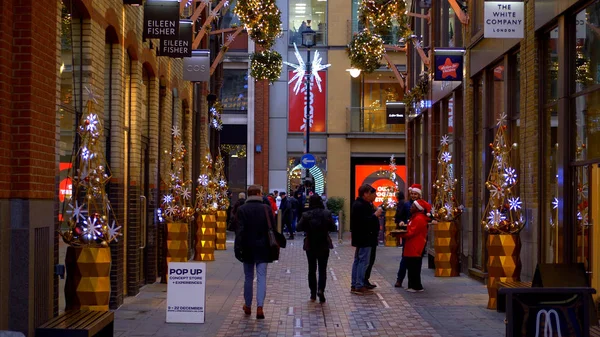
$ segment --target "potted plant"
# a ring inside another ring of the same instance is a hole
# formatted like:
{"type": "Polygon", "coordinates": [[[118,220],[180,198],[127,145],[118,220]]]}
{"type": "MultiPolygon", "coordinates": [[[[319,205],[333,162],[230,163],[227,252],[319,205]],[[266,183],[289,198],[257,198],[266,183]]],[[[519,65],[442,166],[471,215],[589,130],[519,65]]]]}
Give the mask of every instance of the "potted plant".
{"type": "Polygon", "coordinates": [[[338,231],[340,230],[340,226],[343,226],[344,221],[343,220],[343,211],[345,200],[345,198],[341,197],[331,197],[327,199],[326,205],[328,210],[332,212],[334,220],[335,223],[338,224],[338,231]]]}

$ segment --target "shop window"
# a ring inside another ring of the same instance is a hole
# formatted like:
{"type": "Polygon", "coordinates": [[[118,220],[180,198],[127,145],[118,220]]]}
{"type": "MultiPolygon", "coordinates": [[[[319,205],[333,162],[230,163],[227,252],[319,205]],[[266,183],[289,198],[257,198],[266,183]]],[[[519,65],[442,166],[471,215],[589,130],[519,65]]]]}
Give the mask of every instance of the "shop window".
{"type": "Polygon", "coordinates": [[[248,71],[246,68],[242,69],[235,69],[225,68],[223,73],[224,73],[223,85],[221,91],[221,101],[225,113],[234,113],[238,114],[241,113],[245,114],[247,110],[248,98],[248,71]]]}
{"type": "Polygon", "coordinates": [[[474,106],[475,106],[473,119],[474,123],[473,128],[474,132],[473,153],[474,168],[473,177],[474,184],[473,207],[473,267],[483,270],[484,237],[483,228],[480,222],[481,216],[485,209],[485,185],[484,162],[485,156],[484,147],[483,110],[484,106],[483,101],[484,82],[482,74],[473,80],[474,88],[474,106]]]}
{"type": "Polygon", "coordinates": [[[470,9],[469,13],[473,13],[471,20],[471,36],[472,38],[479,34],[483,32],[484,16],[484,0],[472,0],[474,1],[469,1],[470,9]]]}
{"type": "Polygon", "coordinates": [[[593,3],[578,13],[575,17],[576,36],[575,51],[575,81],[576,79],[575,91],[580,92],[594,87],[600,83],[600,0],[593,3]]]}
{"type": "Polygon", "coordinates": [[[405,132],[405,124],[388,124],[387,113],[387,103],[400,102],[403,97],[403,90],[394,75],[391,71],[377,71],[371,74],[363,74],[356,81],[360,83],[359,88],[359,92],[356,96],[361,97],[360,107],[356,107],[350,108],[350,117],[351,121],[350,132],[405,132]]]}
{"type": "Polygon", "coordinates": [[[299,46],[302,44],[302,32],[306,30],[309,27],[316,32],[316,45],[326,45],[327,13],[327,0],[289,0],[289,43],[290,45],[294,43],[299,46]]]}
{"type": "Polygon", "coordinates": [[[462,46],[462,25],[456,16],[454,11],[447,0],[438,0],[439,16],[439,23],[438,34],[439,34],[437,46],[442,47],[449,47],[462,46]]]}
{"type": "Polygon", "coordinates": [[[548,263],[558,263],[562,261],[562,246],[557,244],[563,240],[560,236],[562,232],[562,225],[558,221],[558,213],[559,209],[558,200],[559,193],[558,188],[558,129],[559,125],[557,100],[558,96],[558,38],[559,28],[557,27],[546,33],[543,39],[543,65],[540,69],[545,70],[541,75],[544,79],[539,83],[544,83],[543,100],[544,104],[542,116],[543,134],[543,164],[544,171],[542,188],[543,192],[542,207],[542,219],[543,239],[542,260],[548,263]]]}

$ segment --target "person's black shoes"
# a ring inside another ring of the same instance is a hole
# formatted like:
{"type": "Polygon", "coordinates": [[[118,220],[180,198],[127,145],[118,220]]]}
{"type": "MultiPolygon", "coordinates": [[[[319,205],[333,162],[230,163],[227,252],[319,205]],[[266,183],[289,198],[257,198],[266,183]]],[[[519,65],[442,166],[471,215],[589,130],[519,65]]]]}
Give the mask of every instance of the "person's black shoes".
{"type": "Polygon", "coordinates": [[[367,289],[373,289],[377,287],[376,285],[372,284],[367,282],[365,286],[367,289]]]}
{"type": "Polygon", "coordinates": [[[294,240],[294,235],[293,234],[288,236],[290,237],[287,239],[291,240],[294,240]]]}
{"type": "Polygon", "coordinates": [[[402,282],[398,281],[397,281],[394,286],[394,287],[398,288],[402,288],[402,282]]]}
{"type": "Polygon", "coordinates": [[[326,302],[326,299],[324,295],[324,291],[319,291],[317,294],[319,298],[319,302],[322,303],[326,302]]]}
{"type": "Polygon", "coordinates": [[[316,297],[317,295],[313,293],[311,293],[310,298],[310,299],[312,302],[316,301],[316,297]]]}

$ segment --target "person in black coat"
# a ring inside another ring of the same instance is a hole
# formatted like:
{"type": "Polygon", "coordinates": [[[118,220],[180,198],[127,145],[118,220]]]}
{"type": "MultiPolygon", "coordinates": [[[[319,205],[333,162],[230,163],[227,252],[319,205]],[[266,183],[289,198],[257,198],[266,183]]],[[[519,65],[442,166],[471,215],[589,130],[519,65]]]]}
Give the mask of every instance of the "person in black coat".
{"type": "Polygon", "coordinates": [[[309,210],[304,213],[297,227],[297,231],[305,231],[304,247],[308,262],[308,281],[311,294],[310,299],[315,302],[317,294],[321,303],[326,301],[324,294],[325,290],[327,275],[327,265],[330,251],[333,247],[329,232],[335,231],[336,227],[333,221],[332,214],[330,211],[324,209],[324,205],[321,197],[315,194],[309,198],[309,210]],[[318,286],[316,272],[318,267],[319,274],[318,286]]]}
{"type": "Polygon", "coordinates": [[[287,196],[286,192],[283,191],[278,194],[281,198],[281,202],[279,208],[279,212],[281,213],[282,221],[282,226],[285,226],[287,228],[289,235],[289,239],[292,240],[294,239],[294,234],[296,230],[294,220],[294,211],[291,200],[287,196]]]}
{"type": "Polygon", "coordinates": [[[372,203],[376,197],[376,191],[371,185],[365,184],[358,189],[359,196],[353,204],[351,209],[350,224],[352,234],[351,239],[352,246],[356,247],[352,271],[352,276],[351,291],[355,294],[360,294],[371,293],[371,289],[366,288],[365,277],[366,270],[369,264],[372,244],[374,233],[379,230],[379,222],[378,218],[383,212],[382,208],[375,209],[372,203]]]}
{"type": "Polygon", "coordinates": [[[244,205],[239,208],[236,215],[237,225],[234,247],[235,257],[243,263],[245,276],[244,289],[244,293],[245,303],[243,307],[245,314],[250,315],[253,296],[253,287],[254,271],[256,267],[257,281],[257,319],[264,319],[264,314],[263,307],[266,294],[266,282],[267,264],[273,262],[269,241],[268,232],[270,227],[274,229],[275,219],[271,211],[270,207],[263,203],[262,192],[260,186],[253,185],[248,188],[248,197],[244,205]]]}

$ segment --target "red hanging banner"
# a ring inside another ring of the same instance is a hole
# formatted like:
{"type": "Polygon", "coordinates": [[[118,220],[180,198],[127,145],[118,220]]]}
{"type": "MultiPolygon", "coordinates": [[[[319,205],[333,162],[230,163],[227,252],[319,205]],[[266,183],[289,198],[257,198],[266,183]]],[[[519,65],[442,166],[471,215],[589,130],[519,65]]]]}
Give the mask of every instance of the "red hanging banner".
{"type": "MultiPolygon", "coordinates": [[[[314,79],[311,84],[310,114],[310,132],[326,132],[326,71],[320,71],[319,75],[321,79],[321,85],[322,91],[319,91],[314,79]]],[[[289,132],[305,132],[306,100],[306,81],[304,78],[301,90],[295,95],[292,84],[288,84],[289,112],[289,132]]],[[[293,71],[289,71],[288,75],[290,79],[294,76],[293,71]]]]}

